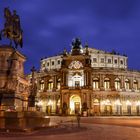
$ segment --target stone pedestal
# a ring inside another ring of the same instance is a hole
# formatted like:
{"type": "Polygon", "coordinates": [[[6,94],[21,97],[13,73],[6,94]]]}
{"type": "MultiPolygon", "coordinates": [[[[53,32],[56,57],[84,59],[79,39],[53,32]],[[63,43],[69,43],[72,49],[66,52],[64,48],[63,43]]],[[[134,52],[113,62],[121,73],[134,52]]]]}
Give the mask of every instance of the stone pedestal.
{"type": "Polygon", "coordinates": [[[26,108],[27,107],[28,93],[29,84],[24,74],[24,63],[26,59],[26,57],[18,51],[11,47],[6,45],[0,45],[0,110],[2,110],[9,111],[7,110],[16,111],[22,111],[22,108],[26,108]]]}
{"type": "Polygon", "coordinates": [[[37,127],[41,127],[48,126],[50,121],[50,118],[45,118],[43,114],[40,112],[7,112],[1,111],[0,114],[0,129],[23,129],[21,130],[25,129],[32,128],[32,129],[37,127]]]}
{"type": "Polygon", "coordinates": [[[18,51],[11,47],[6,45],[0,45],[0,129],[22,129],[39,127],[48,125],[49,123],[49,118],[45,118],[43,114],[40,112],[35,111],[34,103],[32,106],[32,103],[28,109],[28,105],[29,87],[30,87],[29,83],[24,74],[24,67],[23,65],[26,59],[25,56],[18,51]],[[30,109],[29,110],[31,111],[24,111],[26,110],[30,109]]]}

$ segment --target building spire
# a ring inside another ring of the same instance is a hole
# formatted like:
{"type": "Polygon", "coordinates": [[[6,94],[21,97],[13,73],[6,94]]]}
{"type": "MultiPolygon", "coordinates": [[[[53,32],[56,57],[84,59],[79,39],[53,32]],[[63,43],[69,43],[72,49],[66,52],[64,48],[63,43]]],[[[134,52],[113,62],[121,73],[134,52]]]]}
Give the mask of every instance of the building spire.
{"type": "Polygon", "coordinates": [[[85,54],[88,55],[89,55],[89,50],[88,49],[89,47],[87,42],[86,41],[85,48],[85,54]]]}
{"type": "Polygon", "coordinates": [[[65,56],[68,54],[66,48],[64,48],[63,53],[64,57],[65,56]]]}

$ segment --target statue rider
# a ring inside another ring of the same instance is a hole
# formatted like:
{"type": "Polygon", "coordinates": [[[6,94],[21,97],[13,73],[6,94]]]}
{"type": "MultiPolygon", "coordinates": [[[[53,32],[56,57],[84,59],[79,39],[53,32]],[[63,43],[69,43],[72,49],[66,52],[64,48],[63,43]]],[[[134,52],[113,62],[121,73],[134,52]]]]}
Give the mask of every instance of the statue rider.
{"type": "Polygon", "coordinates": [[[10,46],[12,46],[12,42],[14,42],[15,46],[16,49],[18,45],[22,48],[23,43],[22,38],[22,32],[23,32],[20,25],[20,18],[17,14],[15,9],[13,12],[13,13],[12,15],[9,9],[10,8],[5,8],[4,11],[4,16],[5,20],[4,29],[3,28],[0,32],[0,40],[2,36],[3,37],[6,38],[10,40],[10,46]]]}
{"type": "Polygon", "coordinates": [[[17,32],[21,29],[20,26],[20,19],[16,12],[16,10],[13,10],[13,17],[12,15],[13,23],[13,31],[17,32]]]}

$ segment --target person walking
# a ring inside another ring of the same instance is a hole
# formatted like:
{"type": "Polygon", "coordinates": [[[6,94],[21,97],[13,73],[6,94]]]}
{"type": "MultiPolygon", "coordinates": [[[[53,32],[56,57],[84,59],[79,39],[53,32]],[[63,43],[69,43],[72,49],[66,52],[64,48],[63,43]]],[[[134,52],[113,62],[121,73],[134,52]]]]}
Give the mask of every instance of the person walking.
{"type": "Polygon", "coordinates": [[[81,118],[80,113],[78,113],[77,115],[77,119],[78,129],[80,126],[80,118],[81,120],[80,116],[81,118]]]}

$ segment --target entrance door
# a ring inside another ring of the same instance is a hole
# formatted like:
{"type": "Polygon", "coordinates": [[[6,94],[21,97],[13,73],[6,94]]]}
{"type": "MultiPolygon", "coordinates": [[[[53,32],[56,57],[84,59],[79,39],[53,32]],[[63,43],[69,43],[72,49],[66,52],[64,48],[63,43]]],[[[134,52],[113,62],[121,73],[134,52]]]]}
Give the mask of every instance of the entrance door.
{"type": "Polygon", "coordinates": [[[100,104],[98,99],[94,99],[93,102],[93,114],[96,115],[100,115],[100,104]]]}
{"type": "Polygon", "coordinates": [[[122,113],[122,106],[120,105],[116,105],[116,113],[117,115],[121,115],[122,113]]]}
{"type": "Polygon", "coordinates": [[[78,114],[80,111],[80,102],[75,102],[75,114],[78,114]]]}
{"type": "Polygon", "coordinates": [[[110,105],[106,105],[105,108],[105,114],[107,115],[111,115],[112,113],[112,106],[110,105]]]}
{"type": "Polygon", "coordinates": [[[140,105],[138,105],[137,107],[136,105],[137,115],[140,115],[140,105]]]}
{"type": "Polygon", "coordinates": [[[94,105],[94,115],[99,115],[100,113],[100,106],[98,105],[94,105]]]}
{"type": "Polygon", "coordinates": [[[131,115],[131,105],[128,105],[127,107],[127,111],[128,115],[131,115]]]}

